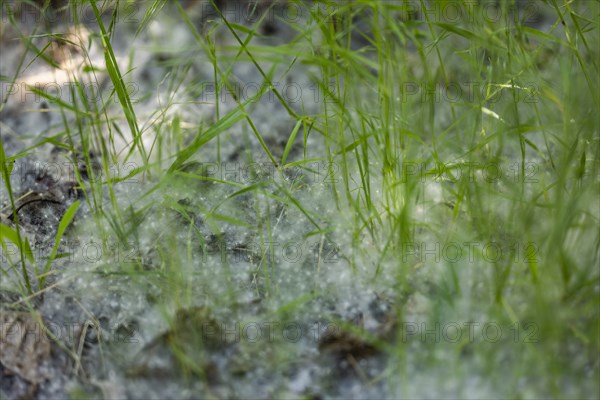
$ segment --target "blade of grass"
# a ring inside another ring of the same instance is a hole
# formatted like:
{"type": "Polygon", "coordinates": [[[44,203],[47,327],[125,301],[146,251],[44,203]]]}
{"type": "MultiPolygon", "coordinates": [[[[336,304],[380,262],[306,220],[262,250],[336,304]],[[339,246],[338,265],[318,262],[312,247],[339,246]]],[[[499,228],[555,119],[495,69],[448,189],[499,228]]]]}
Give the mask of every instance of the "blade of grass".
{"type": "Polygon", "coordinates": [[[284,150],[281,160],[281,165],[284,165],[291,150],[295,141],[299,129],[303,123],[303,119],[299,119],[291,133],[284,150]]]}
{"type": "Polygon", "coordinates": [[[172,173],[180,167],[186,161],[191,157],[203,146],[218,135],[238,122],[246,116],[241,108],[235,108],[212,126],[206,131],[198,135],[193,141],[193,142],[180,152],[175,160],[167,172],[172,173]]]}
{"type": "Polygon", "coordinates": [[[130,129],[135,145],[138,149],[143,160],[147,162],[147,155],[141,139],[141,134],[137,122],[136,117],[129,94],[119,69],[118,65],[110,40],[109,36],[105,28],[99,11],[96,4],[95,0],[91,0],[91,4],[93,9],[96,20],[101,31],[101,41],[104,48],[105,61],[108,74],[113,84],[130,129]]]}
{"type": "Polygon", "coordinates": [[[50,255],[47,260],[42,274],[43,276],[39,281],[39,286],[40,290],[44,290],[47,275],[55,258],[57,254],[59,244],[67,228],[73,219],[78,208],[80,204],[80,200],[77,200],[69,207],[61,219],[56,233],[55,242],[50,255]]]}
{"type": "MultiPolygon", "coordinates": [[[[16,227],[16,238],[21,258],[21,272],[27,289],[30,295],[33,291],[29,277],[27,272],[27,268],[25,262],[25,250],[30,247],[24,243],[20,233],[18,213],[14,213],[14,220],[16,227]]],[[[8,193],[12,210],[16,209],[15,199],[14,198],[10,178],[9,165],[6,161],[6,157],[4,149],[4,143],[0,143],[0,166],[2,174],[8,193]]]]}

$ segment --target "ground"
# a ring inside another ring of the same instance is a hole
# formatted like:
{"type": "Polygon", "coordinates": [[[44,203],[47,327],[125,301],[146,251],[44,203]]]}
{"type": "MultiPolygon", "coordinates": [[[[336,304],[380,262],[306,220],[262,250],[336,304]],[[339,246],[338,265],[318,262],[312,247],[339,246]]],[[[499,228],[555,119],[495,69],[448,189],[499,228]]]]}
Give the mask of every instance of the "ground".
{"type": "Polygon", "coordinates": [[[600,395],[599,320],[600,197],[598,101],[598,7],[597,3],[418,1],[317,2],[219,1],[42,2],[2,2],[0,124],[2,139],[0,326],[0,392],[2,398],[540,398],[594,398],[600,395]]]}

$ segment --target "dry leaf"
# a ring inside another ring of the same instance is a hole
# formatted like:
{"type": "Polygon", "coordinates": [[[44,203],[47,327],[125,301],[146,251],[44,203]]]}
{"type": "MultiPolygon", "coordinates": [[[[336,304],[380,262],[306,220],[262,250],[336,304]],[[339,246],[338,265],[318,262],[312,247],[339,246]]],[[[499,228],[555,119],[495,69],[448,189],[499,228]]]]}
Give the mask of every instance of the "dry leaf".
{"type": "Polygon", "coordinates": [[[21,312],[6,310],[0,310],[0,363],[10,372],[19,376],[34,385],[39,384],[46,378],[40,369],[41,364],[50,357],[50,342],[46,334],[40,315],[36,312],[34,318],[30,312],[21,312]]]}

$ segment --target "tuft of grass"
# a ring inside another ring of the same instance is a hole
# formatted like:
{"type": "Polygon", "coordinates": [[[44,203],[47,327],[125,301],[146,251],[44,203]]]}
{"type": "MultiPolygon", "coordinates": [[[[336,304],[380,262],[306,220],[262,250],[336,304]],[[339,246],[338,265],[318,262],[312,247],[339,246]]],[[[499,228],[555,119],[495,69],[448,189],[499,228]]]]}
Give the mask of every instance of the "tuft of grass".
{"type": "MultiPolygon", "coordinates": [[[[591,2],[532,2],[552,20],[543,29],[516,12],[521,2],[412,2],[420,8],[454,6],[464,16],[454,21],[439,13],[410,14],[407,2],[385,1],[291,3],[307,11],[301,23],[278,16],[275,22],[288,26],[292,36],[287,44],[265,46],[261,27],[267,23],[268,11],[252,22],[234,20],[211,0],[217,20],[201,26],[183,2],[148,1],[131,37],[143,41],[154,20],[170,17],[191,39],[180,49],[169,49],[163,76],[156,88],[168,101],[145,114],[150,93],[142,93],[137,103],[126,85],[136,70],[134,50],[129,51],[130,65],[125,69],[115,40],[123,5],[89,2],[94,14],[88,44],[76,43],[88,66],[71,77],[70,102],[31,87],[60,114],[61,126],[53,126],[24,150],[8,156],[0,144],[0,159],[8,209],[15,210],[16,198],[11,182],[11,164],[51,144],[82,156],[87,178],[75,167],[75,179],[86,200],[74,203],[60,219],[52,250],[34,284],[27,269],[38,262],[15,214],[15,228],[1,224],[0,243],[7,254],[9,243],[17,246],[20,260],[10,258],[2,278],[17,275],[19,290],[28,296],[53,289],[45,284],[50,272],[71,291],[84,290],[66,283],[75,275],[126,298],[138,296],[148,318],[158,315],[167,322],[163,345],[189,378],[198,375],[210,395],[210,354],[221,354],[193,330],[217,317],[246,321],[252,312],[284,322],[328,318],[343,331],[330,342],[292,344],[280,341],[265,345],[264,354],[245,342],[235,349],[282,381],[296,372],[294,356],[320,353],[304,365],[321,365],[324,348],[344,348],[349,343],[374,351],[387,361],[376,376],[348,357],[362,385],[380,387],[382,397],[420,397],[433,376],[441,383],[424,397],[437,397],[448,382],[455,397],[471,397],[472,381],[487,380],[480,397],[541,397],[588,396],[598,386],[584,377],[597,372],[598,334],[600,147],[598,115],[598,6],[591,2]],[[78,233],[100,239],[105,256],[98,266],[64,275],[52,265],[60,261],[59,246],[79,207],[85,208],[78,233]],[[408,326],[415,321],[428,327],[475,321],[503,326],[505,334],[496,342],[462,337],[455,342],[406,339],[408,326]],[[364,300],[370,292],[393,298],[389,319],[398,322],[384,336],[347,321],[343,305],[369,309],[364,300]],[[312,254],[297,262],[272,257],[283,241],[310,242],[312,254]],[[300,102],[292,102],[276,85],[299,73],[309,79],[300,102]],[[249,181],[209,174],[204,167],[225,165],[230,158],[247,168],[249,181]],[[261,88],[251,97],[230,96],[245,79],[238,66],[251,68],[261,88]],[[270,97],[274,118],[287,124],[279,132],[269,132],[257,111],[270,97]],[[106,74],[112,89],[96,93],[99,102],[90,102],[84,86],[106,74]],[[132,259],[115,259],[111,240],[138,254],[132,259]],[[111,175],[111,165],[140,160],[124,174],[111,175]],[[193,121],[202,106],[214,106],[207,121],[193,121]],[[206,78],[215,90],[214,102],[203,102],[206,78]],[[99,66],[90,53],[100,44],[103,56],[99,66]],[[489,5],[503,18],[485,17],[489,5]],[[95,169],[92,153],[98,153],[100,168],[95,169]]],[[[8,20],[33,61],[59,67],[47,54],[51,41],[63,37],[59,32],[22,33],[9,5],[8,20]]],[[[14,86],[28,65],[23,55],[14,73],[1,78],[14,86]]],[[[350,395],[319,382],[325,394],[341,397],[350,395]]],[[[248,365],[231,367],[244,376],[248,365]]],[[[283,387],[268,396],[289,395],[283,387]]],[[[74,11],[88,3],[71,2],[74,11]]]]}

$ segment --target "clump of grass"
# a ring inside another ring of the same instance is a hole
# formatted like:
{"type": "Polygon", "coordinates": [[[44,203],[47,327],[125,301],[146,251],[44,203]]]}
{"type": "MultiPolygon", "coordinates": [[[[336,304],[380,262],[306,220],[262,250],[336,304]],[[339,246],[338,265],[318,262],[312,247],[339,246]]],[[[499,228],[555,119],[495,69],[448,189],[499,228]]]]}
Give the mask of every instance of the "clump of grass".
{"type": "MultiPolygon", "coordinates": [[[[164,12],[179,19],[191,37],[194,58],[209,60],[215,95],[214,121],[186,125],[181,114],[167,112],[174,100],[143,124],[125,84],[129,71],[122,71],[113,45],[120,9],[91,1],[97,30],[91,37],[103,46],[104,68],[114,89],[99,105],[87,103],[81,84],[73,86],[74,105],[41,93],[61,114],[65,129],[52,140],[75,152],[80,141],[88,171],[92,170],[90,150],[99,151],[104,179],[88,180],[76,174],[105,249],[112,234],[124,246],[155,250],[151,259],[102,267],[96,279],[117,276],[143,287],[150,281],[156,284],[170,316],[198,306],[196,283],[208,280],[212,307],[243,317],[246,305],[239,304],[241,274],[230,259],[200,262],[211,246],[247,251],[248,243],[235,243],[228,235],[237,230],[259,243],[252,275],[252,293],[264,306],[261,316],[276,315],[283,320],[304,312],[322,312],[311,303],[316,299],[332,297],[338,272],[343,286],[360,281],[364,290],[393,292],[396,326],[383,345],[350,323],[344,330],[366,348],[390,350],[386,372],[373,380],[386,382],[388,396],[418,394],[411,384],[414,366],[431,366],[444,382],[467,384],[472,376],[490,377],[489,393],[510,397],[563,396],[581,384],[580,396],[598,387],[581,377],[597,368],[598,249],[599,127],[595,112],[598,106],[598,6],[592,3],[538,4],[553,21],[545,30],[530,25],[515,1],[497,5],[462,2],[417,3],[422,8],[434,7],[435,13],[409,13],[406,2],[327,2],[297,5],[308,11],[301,23],[287,21],[295,35],[287,45],[262,46],[260,29],[269,14],[264,12],[255,23],[239,24],[216,6],[217,22],[200,29],[181,3],[149,2],[134,36],[140,38],[164,12]],[[512,332],[497,342],[460,340],[456,343],[403,340],[411,317],[429,326],[464,321],[492,322],[512,332]],[[296,218],[302,240],[316,238],[318,256],[301,264],[299,275],[309,272],[311,284],[305,286],[284,264],[268,258],[289,214],[296,218]],[[209,176],[196,167],[206,161],[221,164],[229,140],[243,141],[251,150],[238,157],[248,166],[263,158],[275,173],[263,180],[255,169],[252,184],[209,176]],[[312,110],[305,97],[299,106],[287,100],[274,83],[289,78],[299,64],[305,65],[320,96],[312,110]],[[254,107],[270,94],[289,126],[279,150],[269,141],[273,135],[262,131],[254,107]],[[261,84],[254,97],[221,102],[222,91],[235,92],[235,67],[241,63],[253,67],[261,84]],[[117,154],[111,146],[115,135],[124,135],[109,103],[116,97],[130,137],[125,154],[117,154]],[[134,158],[142,163],[126,177],[110,178],[110,162],[134,158]],[[342,245],[342,262],[333,267],[322,263],[330,238],[342,245]],[[124,180],[140,178],[138,197],[126,201],[118,196],[124,180]],[[464,16],[455,21],[439,11],[453,5],[464,16]],[[286,172],[297,168],[302,172],[298,180],[286,180],[286,172]],[[152,131],[139,126],[157,126],[151,147],[144,144],[152,131]],[[449,244],[462,253],[457,258],[444,252],[449,244]],[[485,16],[491,6],[501,18],[485,16]],[[436,369],[442,362],[453,367],[446,371],[436,369]],[[307,177],[319,177],[323,190],[307,177]],[[501,251],[502,257],[490,256],[489,249],[501,251]],[[313,188],[324,204],[313,201],[313,188]],[[111,12],[108,27],[104,25],[106,11],[111,12]],[[417,310],[421,298],[427,311],[417,310]],[[178,225],[164,223],[176,217],[178,225]],[[393,387],[400,375],[401,388],[393,387]]],[[[169,329],[173,355],[190,374],[205,375],[206,357],[194,361],[194,348],[175,322],[169,329]]],[[[18,220],[15,228],[3,230],[2,239],[16,243],[20,253],[19,265],[25,291],[34,293],[25,262],[31,246],[21,235],[18,220]]],[[[190,94],[205,82],[190,76],[194,59],[168,82],[169,95],[190,94]]],[[[58,244],[79,203],[66,212],[40,279],[41,290],[57,254],[58,244]]],[[[10,202],[14,208],[8,160],[2,146],[2,172],[10,202]]],[[[289,344],[276,343],[274,363],[290,363],[283,351],[289,344]]],[[[472,396],[468,389],[457,389],[455,396],[472,396]]],[[[25,45],[31,47],[32,37],[21,36],[25,45]]],[[[190,56],[182,51],[174,61],[190,56]]],[[[40,58],[44,49],[34,48],[40,58]]]]}

